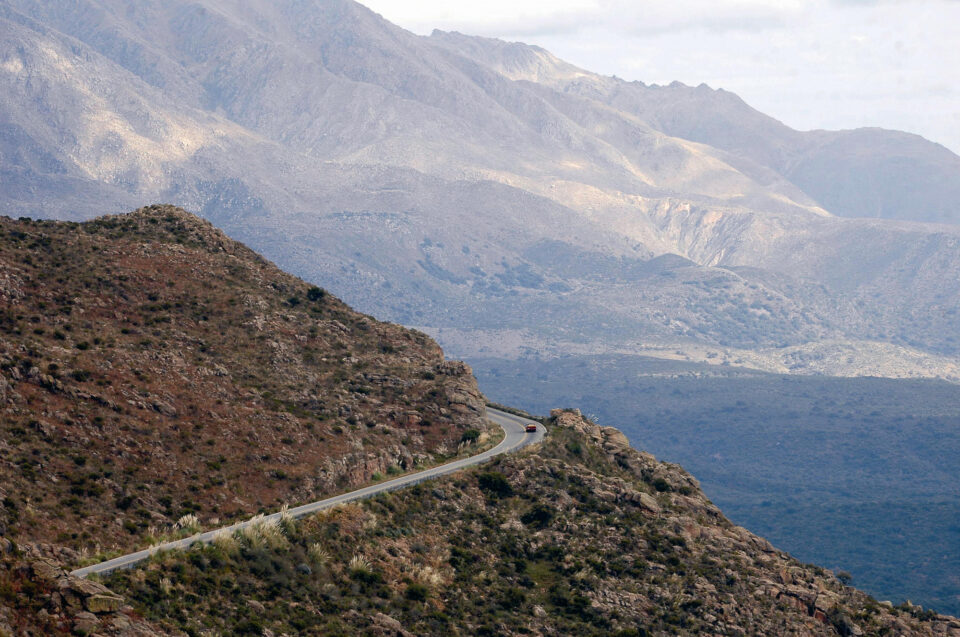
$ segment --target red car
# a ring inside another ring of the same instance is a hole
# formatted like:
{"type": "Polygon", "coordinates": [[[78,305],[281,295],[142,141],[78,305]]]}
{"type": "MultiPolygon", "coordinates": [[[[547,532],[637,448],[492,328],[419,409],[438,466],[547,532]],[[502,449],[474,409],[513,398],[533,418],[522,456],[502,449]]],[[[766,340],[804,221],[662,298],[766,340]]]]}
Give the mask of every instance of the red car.
{"type": "Polygon", "coordinates": [[[536,432],[537,430],[537,426],[535,423],[531,423],[526,425],[525,431],[528,432],[536,432]]]}

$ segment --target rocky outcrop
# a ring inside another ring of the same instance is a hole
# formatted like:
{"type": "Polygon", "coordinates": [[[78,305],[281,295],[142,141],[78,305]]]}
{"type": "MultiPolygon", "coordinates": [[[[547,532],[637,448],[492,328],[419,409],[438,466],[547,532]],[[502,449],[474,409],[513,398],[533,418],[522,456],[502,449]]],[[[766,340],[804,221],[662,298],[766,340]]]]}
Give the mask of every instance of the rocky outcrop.
{"type": "Polygon", "coordinates": [[[50,551],[32,544],[17,548],[18,557],[11,554],[0,555],[0,585],[8,591],[0,605],[0,636],[39,634],[48,635],[98,635],[120,637],[158,637],[171,634],[140,618],[123,598],[100,583],[71,576],[52,559],[38,556],[50,551]]]}
{"type": "MultiPolygon", "coordinates": [[[[663,537],[693,560],[711,556],[724,571],[722,583],[696,578],[689,593],[699,609],[715,604],[716,611],[698,614],[700,630],[720,634],[742,634],[745,626],[771,626],[761,634],[860,635],[877,634],[960,636],[960,620],[908,606],[895,609],[843,584],[827,570],[800,564],[762,538],[731,524],[700,490],[696,481],[679,466],[658,462],[652,455],[632,449],[621,432],[611,427],[599,427],[585,418],[577,409],[551,411],[551,431],[560,438],[587,439],[592,447],[606,456],[608,467],[577,463],[546,462],[539,471],[549,471],[551,475],[576,475],[576,483],[586,486],[593,496],[611,505],[618,515],[628,515],[631,509],[641,510],[646,518],[655,517],[656,537],[663,537]],[[769,623],[782,608],[796,613],[792,619],[779,619],[769,623]],[[639,483],[610,471],[610,466],[626,469],[639,483]],[[723,590],[741,590],[741,594],[724,597],[723,590]],[[778,630],[774,624],[785,621],[778,630]],[[771,608],[767,599],[777,603],[771,608]]],[[[597,607],[616,606],[627,594],[611,581],[592,596],[597,607]]],[[[522,459],[508,461],[524,492],[539,481],[522,459]]],[[[636,608],[649,607],[649,597],[670,598],[670,588],[654,586],[646,595],[633,597],[636,608]]],[[[669,574],[671,557],[664,566],[648,565],[669,574]]],[[[578,542],[574,535],[568,534],[567,541],[578,542]]],[[[613,548],[612,539],[600,542],[613,548]]]]}

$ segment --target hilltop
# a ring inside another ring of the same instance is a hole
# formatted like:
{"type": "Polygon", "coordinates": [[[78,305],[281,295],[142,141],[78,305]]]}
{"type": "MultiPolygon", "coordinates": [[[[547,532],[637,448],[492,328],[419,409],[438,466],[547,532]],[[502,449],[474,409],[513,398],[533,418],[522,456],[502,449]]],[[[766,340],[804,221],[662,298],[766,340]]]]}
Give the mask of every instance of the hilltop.
{"type": "Polygon", "coordinates": [[[144,546],[186,517],[204,526],[344,490],[380,475],[400,472],[456,454],[466,431],[485,431],[482,400],[468,366],[444,360],[441,349],[425,335],[357,313],[326,292],[285,273],[199,218],[171,206],[150,206],[126,215],[102,217],[82,224],[0,218],[0,531],[15,541],[56,543],[66,563],[97,552],[144,546]]]}

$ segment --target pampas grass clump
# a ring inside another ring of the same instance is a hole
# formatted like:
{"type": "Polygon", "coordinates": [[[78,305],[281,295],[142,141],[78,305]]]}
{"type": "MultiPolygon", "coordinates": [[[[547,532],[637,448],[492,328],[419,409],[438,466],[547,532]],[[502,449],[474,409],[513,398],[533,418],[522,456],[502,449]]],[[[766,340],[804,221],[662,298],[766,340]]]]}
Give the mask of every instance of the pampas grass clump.
{"type": "Polygon", "coordinates": [[[199,530],[200,526],[200,520],[195,514],[186,514],[179,518],[174,525],[174,529],[181,529],[192,532],[199,530]]]}
{"type": "Polygon", "coordinates": [[[268,547],[276,549],[285,548],[289,545],[282,526],[280,516],[267,518],[262,513],[253,518],[244,526],[239,529],[237,533],[238,539],[250,547],[268,547]]]}
{"type": "Polygon", "coordinates": [[[328,562],[330,558],[330,554],[318,543],[313,543],[308,548],[307,554],[311,561],[318,565],[322,565],[328,562]]]}
{"type": "Polygon", "coordinates": [[[368,574],[372,572],[371,564],[362,556],[358,554],[355,554],[348,563],[348,569],[352,574],[357,573],[368,574]]]}

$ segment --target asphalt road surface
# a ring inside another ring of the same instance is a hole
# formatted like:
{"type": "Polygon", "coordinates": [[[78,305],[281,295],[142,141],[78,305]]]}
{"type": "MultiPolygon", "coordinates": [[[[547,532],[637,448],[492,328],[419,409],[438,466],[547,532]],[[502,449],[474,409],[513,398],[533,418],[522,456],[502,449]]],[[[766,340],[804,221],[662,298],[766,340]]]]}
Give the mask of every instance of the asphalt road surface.
{"type": "MultiPolygon", "coordinates": [[[[488,407],[487,412],[488,418],[502,427],[505,432],[504,440],[494,448],[474,456],[458,460],[416,473],[406,475],[323,500],[288,509],[287,514],[295,518],[300,518],[337,505],[371,497],[378,494],[407,487],[434,478],[450,474],[465,468],[483,463],[498,455],[516,451],[528,445],[541,441],[545,434],[545,427],[537,422],[537,432],[526,432],[525,427],[533,421],[488,407]]],[[[84,578],[91,574],[108,574],[117,570],[133,567],[160,551],[183,550],[198,542],[210,543],[219,532],[232,533],[249,525],[252,521],[248,520],[225,527],[167,543],[75,570],[70,574],[84,578]]],[[[279,512],[264,517],[268,520],[281,517],[279,512]]]]}

